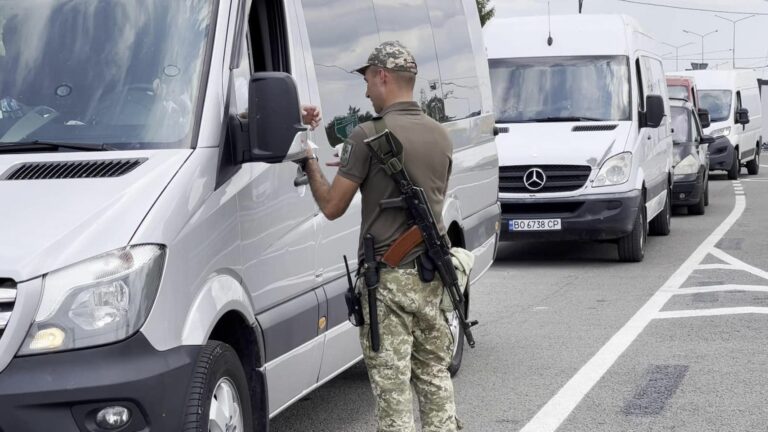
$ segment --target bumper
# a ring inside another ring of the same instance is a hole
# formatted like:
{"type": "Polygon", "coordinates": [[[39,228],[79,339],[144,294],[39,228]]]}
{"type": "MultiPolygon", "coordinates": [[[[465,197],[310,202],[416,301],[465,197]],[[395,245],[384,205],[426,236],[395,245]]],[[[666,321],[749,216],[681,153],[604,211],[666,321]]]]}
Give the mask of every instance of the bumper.
{"type": "Polygon", "coordinates": [[[685,206],[697,204],[704,193],[705,187],[704,181],[705,177],[703,172],[696,175],[695,179],[675,179],[675,180],[672,190],[672,206],[685,206]]]}
{"type": "Polygon", "coordinates": [[[641,190],[635,190],[627,193],[591,195],[574,198],[552,199],[500,199],[502,210],[502,218],[501,236],[502,240],[610,240],[620,238],[630,233],[642,200],[641,190]],[[560,231],[510,231],[509,222],[515,219],[560,219],[562,227],[560,231]]]}
{"type": "Polygon", "coordinates": [[[132,410],[131,422],[119,432],[161,432],[182,430],[188,388],[200,347],[184,346],[163,352],[156,351],[141,333],[125,341],[114,345],[84,350],[16,358],[0,374],[0,432],[34,432],[47,431],[66,432],[103,431],[94,426],[95,413],[105,406],[122,405],[132,410]]]}
{"type": "Polygon", "coordinates": [[[729,139],[726,137],[718,137],[715,142],[709,146],[709,161],[710,171],[719,170],[729,170],[732,164],[735,150],[729,139]]]}

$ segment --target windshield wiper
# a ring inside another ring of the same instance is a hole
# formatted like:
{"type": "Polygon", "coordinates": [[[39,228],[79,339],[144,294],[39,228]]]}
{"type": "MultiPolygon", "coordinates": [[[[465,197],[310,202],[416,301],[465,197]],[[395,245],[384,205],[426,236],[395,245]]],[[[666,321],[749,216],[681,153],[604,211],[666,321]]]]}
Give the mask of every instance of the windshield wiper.
{"type": "Polygon", "coordinates": [[[23,150],[33,151],[47,149],[51,148],[58,149],[62,148],[67,149],[85,151],[104,151],[117,150],[117,149],[105,143],[95,144],[70,143],[49,141],[33,140],[32,141],[10,142],[0,142],[0,152],[8,150],[16,151],[23,150]]]}
{"type": "Polygon", "coordinates": [[[548,117],[541,118],[531,119],[531,121],[536,122],[567,122],[590,121],[607,121],[602,119],[586,117],[572,116],[552,116],[548,117]]]}

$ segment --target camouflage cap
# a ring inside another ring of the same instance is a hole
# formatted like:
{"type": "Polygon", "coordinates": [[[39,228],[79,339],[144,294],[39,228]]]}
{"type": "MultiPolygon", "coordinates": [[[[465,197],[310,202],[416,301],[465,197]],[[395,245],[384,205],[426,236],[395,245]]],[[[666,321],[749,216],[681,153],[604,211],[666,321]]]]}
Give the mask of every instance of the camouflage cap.
{"type": "Polygon", "coordinates": [[[396,71],[409,72],[417,75],[417,65],[413,56],[409,50],[402,44],[398,41],[386,41],[377,46],[370,55],[365,65],[355,70],[357,73],[364,74],[366,69],[371,66],[376,66],[396,71]]]}

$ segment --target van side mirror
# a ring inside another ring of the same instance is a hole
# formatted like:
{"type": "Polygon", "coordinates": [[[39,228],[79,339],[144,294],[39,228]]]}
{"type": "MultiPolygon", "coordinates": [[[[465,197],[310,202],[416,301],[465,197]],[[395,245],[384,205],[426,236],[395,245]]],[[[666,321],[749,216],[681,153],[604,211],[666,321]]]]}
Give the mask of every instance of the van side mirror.
{"type": "Polygon", "coordinates": [[[700,140],[700,144],[705,144],[709,145],[710,144],[714,144],[716,140],[713,136],[704,134],[706,135],[702,135],[700,140]]]}
{"type": "Polygon", "coordinates": [[[736,110],[736,116],[735,123],[738,124],[745,125],[749,123],[750,121],[748,108],[740,108],[736,110]]]}
{"type": "Polygon", "coordinates": [[[243,162],[251,162],[280,163],[285,161],[290,152],[303,152],[300,147],[301,139],[297,138],[297,134],[306,130],[301,121],[300,107],[296,85],[291,75],[280,72],[260,72],[252,75],[249,85],[248,134],[248,149],[244,149],[243,162]]]}
{"type": "Polygon", "coordinates": [[[702,130],[708,128],[711,124],[711,120],[710,115],[708,110],[703,108],[699,108],[698,110],[698,114],[702,130]]]}
{"type": "Polygon", "coordinates": [[[645,118],[641,122],[642,127],[658,128],[661,124],[665,115],[664,100],[662,96],[656,95],[649,95],[646,97],[645,110],[646,111],[641,113],[641,118],[645,118]]]}

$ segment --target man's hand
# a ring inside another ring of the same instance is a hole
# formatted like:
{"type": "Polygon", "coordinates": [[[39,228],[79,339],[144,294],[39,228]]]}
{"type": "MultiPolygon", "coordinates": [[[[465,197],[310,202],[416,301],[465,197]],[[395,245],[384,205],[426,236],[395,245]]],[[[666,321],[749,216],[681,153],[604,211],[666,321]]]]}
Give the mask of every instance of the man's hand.
{"type": "Polygon", "coordinates": [[[310,127],[310,130],[313,130],[320,125],[320,122],[322,119],[320,111],[316,106],[312,105],[302,105],[301,110],[302,122],[310,127]]]}

